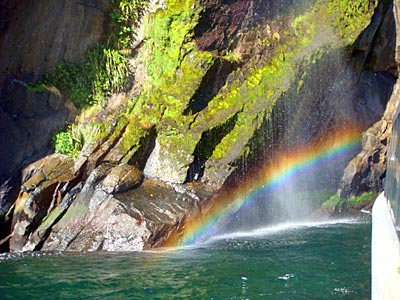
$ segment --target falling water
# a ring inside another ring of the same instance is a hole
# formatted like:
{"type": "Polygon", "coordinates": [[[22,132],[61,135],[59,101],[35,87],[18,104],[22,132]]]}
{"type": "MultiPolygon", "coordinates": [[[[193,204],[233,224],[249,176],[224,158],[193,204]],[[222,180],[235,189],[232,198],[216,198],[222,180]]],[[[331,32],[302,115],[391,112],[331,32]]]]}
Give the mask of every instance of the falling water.
{"type": "Polygon", "coordinates": [[[314,218],[313,212],[325,200],[335,193],[346,165],[361,150],[361,132],[378,120],[382,114],[395,80],[384,72],[358,72],[360,62],[355,58],[349,58],[345,49],[332,46],[337,40],[336,35],[325,28],[316,34],[315,41],[297,59],[300,68],[298,77],[293,80],[290,87],[277,101],[270,118],[266,118],[251,143],[252,153],[246,161],[242,162],[228,180],[226,193],[216,197],[216,204],[205,219],[187,225],[184,243],[190,243],[206,240],[216,235],[243,230],[251,230],[277,223],[309,220],[314,218]]]}
{"type": "MultiPolygon", "coordinates": [[[[213,229],[216,234],[246,229],[250,230],[275,223],[288,222],[295,222],[315,219],[313,211],[321,205],[322,201],[335,193],[346,165],[361,149],[361,128],[368,126],[379,117],[379,113],[383,112],[384,102],[374,89],[378,83],[385,84],[390,87],[393,79],[384,74],[362,74],[361,80],[357,81],[357,75],[349,68],[344,67],[343,54],[339,51],[332,53],[314,65],[312,70],[307,70],[310,74],[303,84],[303,88],[299,93],[294,87],[281,97],[274,113],[273,122],[267,122],[260,139],[266,150],[260,162],[279,174],[282,162],[295,153],[299,152],[298,161],[302,161],[304,157],[314,156],[315,148],[322,147],[329,153],[331,149],[343,144],[342,139],[346,132],[352,131],[351,144],[344,152],[336,156],[327,155],[325,159],[312,167],[301,167],[295,170],[277,187],[258,188],[252,195],[251,205],[245,205],[241,206],[229,216],[223,217],[213,229]],[[363,120],[369,112],[361,111],[356,101],[368,103],[366,107],[360,108],[373,110],[376,114],[375,119],[363,120]],[[277,141],[278,145],[270,149],[268,145],[277,141]],[[330,74],[324,77],[320,74],[330,74]]],[[[259,172],[260,168],[253,164],[254,172],[259,172]]],[[[242,195],[238,197],[249,197],[242,195]]]]}

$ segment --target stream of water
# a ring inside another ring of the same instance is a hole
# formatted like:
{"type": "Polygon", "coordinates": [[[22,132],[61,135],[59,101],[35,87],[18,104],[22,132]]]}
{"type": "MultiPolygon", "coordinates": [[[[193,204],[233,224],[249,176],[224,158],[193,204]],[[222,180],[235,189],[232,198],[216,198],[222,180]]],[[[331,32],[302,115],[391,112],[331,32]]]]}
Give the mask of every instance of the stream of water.
{"type": "Polygon", "coordinates": [[[370,235],[371,225],[369,219],[345,219],[336,221],[324,222],[286,224],[245,232],[239,232],[215,237],[205,244],[182,249],[123,253],[87,253],[73,254],[59,253],[3,254],[0,258],[0,299],[198,299],[326,299],[370,299],[370,235]]]}

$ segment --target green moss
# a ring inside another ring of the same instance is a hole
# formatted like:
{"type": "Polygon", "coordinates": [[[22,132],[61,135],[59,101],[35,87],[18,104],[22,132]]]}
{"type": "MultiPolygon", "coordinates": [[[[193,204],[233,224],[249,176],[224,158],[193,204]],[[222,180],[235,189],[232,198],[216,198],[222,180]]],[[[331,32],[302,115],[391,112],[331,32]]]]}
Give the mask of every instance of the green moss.
{"type": "Polygon", "coordinates": [[[147,57],[146,72],[149,84],[156,88],[168,84],[174,85],[176,79],[179,77],[176,71],[184,57],[195,49],[195,44],[192,40],[194,26],[198,23],[199,6],[196,0],[171,0],[165,2],[166,9],[158,9],[156,13],[149,16],[147,21],[146,40],[147,57]]]}
{"type": "Polygon", "coordinates": [[[333,195],[324,202],[322,203],[321,208],[322,210],[329,211],[334,211],[340,207],[342,207],[344,202],[343,201],[338,195],[333,195]]]}
{"type": "Polygon", "coordinates": [[[27,86],[27,91],[32,92],[46,92],[47,90],[44,84],[40,82],[36,83],[35,83],[27,86]]]}
{"type": "Polygon", "coordinates": [[[185,109],[201,83],[202,79],[214,61],[213,56],[208,52],[199,51],[193,39],[193,30],[198,21],[200,7],[197,1],[181,0],[177,1],[167,1],[164,9],[158,9],[155,13],[148,16],[146,22],[146,45],[143,57],[146,67],[146,73],[147,77],[144,90],[136,102],[132,115],[147,126],[156,126],[158,139],[161,147],[165,149],[164,153],[177,161],[177,164],[188,164],[188,158],[194,150],[200,136],[189,131],[190,124],[193,120],[193,116],[184,114],[185,109]]]}
{"type": "MultiPolygon", "coordinates": [[[[365,6],[352,4],[348,0],[345,8],[338,11],[334,15],[348,14],[349,10],[353,10],[354,15],[348,15],[341,31],[337,28],[338,21],[332,17],[336,1],[328,1],[328,9],[325,1],[318,1],[315,6],[306,13],[295,18],[292,24],[291,30],[286,30],[282,38],[276,39],[275,54],[264,66],[253,68],[243,77],[247,78],[242,83],[236,82],[227,87],[208,104],[207,111],[195,122],[194,127],[204,122],[213,126],[217,126],[227,118],[235,113],[239,113],[239,117],[235,127],[229,134],[222,139],[220,144],[216,147],[211,159],[215,161],[224,160],[228,157],[237,157],[244,154],[246,150],[244,146],[241,153],[234,153],[240,144],[246,144],[253,134],[255,129],[261,124],[260,120],[264,118],[268,119],[277,99],[290,88],[293,82],[297,80],[297,87],[299,92],[304,81],[296,74],[302,69],[302,65],[315,63],[327,50],[319,51],[319,47],[324,46],[316,35],[317,30],[329,32],[332,25],[325,23],[327,14],[331,14],[332,23],[339,32],[344,44],[355,40],[356,36],[367,24],[370,19],[370,9],[366,15],[365,6]],[[347,24],[351,20],[355,23],[351,26],[347,24]]],[[[341,42],[334,47],[342,47],[341,42]]]]}
{"type": "Polygon", "coordinates": [[[347,208],[348,207],[355,208],[360,208],[364,207],[372,202],[373,202],[376,197],[376,194],[372,192],[366,192],[359,196],[350,198],[346,203],[347,208]]]}
{"type": "Polygon", "coordinates": [[[233,64],[239,64],[242,60],[241,55],[231,50],[228,50],[225,54],[225,55],[221,57],[223,59],[233,64]]]}
{"type": "MultiPolygon", "coordinates": [[[[328,0],[327,11],[329,15],[329,18],[336,29],[339,36],[343,39],[346,44],[352,44],[361,32],[370,22],[374,7],[371,3],[371,1],[359,0],[328,0]]],[[[378,1],[373,1],[377,4],[378,1]]]]}
{"type": "Polygon", "coordinates": [[[146,128],[140,125],[136,119],[130,119],[122,136],[119,143],[115,146],[115,150],[126,155],[127,153],[134,154],[138,150],[141,145],[140,144],[141,139],[148,133],[149,128],[146,128]]]}
{"type": "Polygon", "coordinates": [[[213,126],[218,126],[220,121],[234,114],[238,113],[238,120],[233,130],[221,140],[221,143],[216,147],[211,159],[215,162],[223,159],[227,157],[236,158],[245,153],[246,149],[243,145],[246,145],[256,129],[261,125],[261,119],[269,117],[271,113],[276,101],[282,93],[289,89],[296,76],[299,57],[300,53],[313,41],[316,26],[315,15],[308,13],[295,19],[293,26],[291,35],[276,45],[275,54],[264,66],[252,68],[245,76],[246,79],[242,82],[237,81],[230,85],[224,87],[224,92],[216,96],[209,104],[207,110],[202,117],[197,119],[194,127],[198,124],[205,122],[213,126]],[[239,154],[236,149],[243,149],[239,154]]]}
{"type": "Polygon", "coordinates": [[[359,196],[355,197],[351,197],[350,199],[346,200],[341,199],[339,196],[335,195],[332,196],[321,205],[321,209],[327,211],[333,212],[338,211],[350,209],[357,209],[357,210],[367,206],[371,203],[373,202],[377,195],[373,192],[366,192],[359,196]]]}

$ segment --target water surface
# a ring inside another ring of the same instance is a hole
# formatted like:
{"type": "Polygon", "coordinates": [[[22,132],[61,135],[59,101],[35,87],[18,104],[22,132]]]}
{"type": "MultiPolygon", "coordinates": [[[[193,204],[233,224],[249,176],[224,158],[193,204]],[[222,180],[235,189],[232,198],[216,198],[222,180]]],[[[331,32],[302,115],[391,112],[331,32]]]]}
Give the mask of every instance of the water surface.
{"type": "Polygon", "coordinates": [[[218,237],[206,244],[173,251],[156,251],[137,253],[97,253],[75,254],[49,253],[45,254],[4,255],[0,257],[0,299],[308,299],[370,299],[370,220],[343,220],[339,222],[285,225],[249,232],[243,232],[218,237]]]}

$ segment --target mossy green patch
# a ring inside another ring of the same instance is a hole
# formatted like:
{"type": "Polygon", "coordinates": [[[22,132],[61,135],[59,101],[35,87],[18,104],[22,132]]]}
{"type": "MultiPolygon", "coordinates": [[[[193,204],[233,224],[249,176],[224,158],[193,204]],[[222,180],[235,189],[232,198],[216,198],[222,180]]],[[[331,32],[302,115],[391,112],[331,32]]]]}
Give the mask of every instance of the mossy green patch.
{"type": "Polygon", "coordinates": [[[326,201],[322,203],[321,208],[321,209],[325,211],[329,211],[333,212],[338,209],[343,207],[344,203],[342,199],[337,195],[334,195],[330,197],[326,201]]]}
{"type": "Polygon", "coordinates": [[[364,28],[369,24],[374,9],[378,1],[354,0],[328,0],[327,11],[329,18],[328,18],[336,29],[339,36],[346,44],[351,45],[364,28]]]}
{"type": "Polygon", "coordinates": [[[135,119],[131,118],[124,129],[123,134],[119,141],[113,150],[122,155],[122,161],[127,163],[132,155],[136,153],[136,152],[140,147],[140,141],[149,133],[149,128],[144,127],[135,119]]]}
{"type": "Polygon", "coordinates": [[[319,40],[319,35],[328,32],[339,30],[339,37],[343,42],[329,47],[341,47],[354,40],[359,32],[364,29],[371,16],[371,9],[366,10],[365,6],[357,6],[346,2],[347,7],[338,11],[338,15],[347,14],[349,10],[353,9],[355,13],[346,17],[346,20],[354,20],[354,26],[343,24],[343,30],[338,29],[338,22],[331,16],[332,23],[325,24],[326,16],[333,13],[335,1],[328,1],[328,7],[326,1],[317,1],[315,5],[306,13],[295,18],[290,31],[286,29],[282,39],[277,39],[274,56],[262,66],[253,67],[245,76],[245,80],[241,83],[237,81],[224,88],[208,105],[206,111],[197,118],[192,128],[195,128],[204,122],[213,126],[218,126],[225,118],[237,113],[239,117],[234,129],[222,139],[220,144],[216,146],[215,150],[210,159],[215,162],[219,161],[223,164],[227,157],[237,156],[237,158],[246,152],[245,145],[260,124],[260,119],[268,119],[277,99],[290,88],[293,82],[297,80],[298,92],[301,88],[303,81],[298,75],[299,70],[303,69],[301,65],[315,63],[327,50],[320,51],[320,49],[328,46],[324,41],[319,40]],[[240,153],[237,148],[242,149],[240,153]]]}
{"type": "Polygon", "coordinates": [[[128,79],[129,74],[128,59],[117,50],[102,46],[97,46],[87,50],[82,61],[78,63],[66,63],[56,65],[54,71],[46,74],[43,84],[56,87],[71,100],[74,105],[79,108],[97,103],[104,104],[106,98],[109,94],[121,90],[128,79]]]}
{"type": "Polygon", "coordinates": [[[362,195],[356,197],[352,197],[346,202],[346,206],[348,207],[355,208],[361,208],[366,206],[374,201],[374,199],[378,196],[373,192],[368,192],[361,194],[362,195]]]}
{"type": "Polygon", "coordinates": [[[170,0],[165,2],[165,9],[158,9],[155,14],[150,14],[147,20],[146,41],[147,56],[146,61],[146,73],[148,77],[148,83],[154,87],[160,87],[171,84],[174,84],[177,77],[176,71],[185,56],[194,50],[195,52],[195,44],[192,40],[194,26],[197,24],[199,11],[199,7],[197,1],[193,0],[170,0]]]}
{"type": "Polygon", "coordinates": [[[358,196],[352,197],[347,200],[342,199],[337,195],[333,195],[329,199],[322,203],[321,208],[323,210],[332,212],[336,212],[349,209],[358,210],[368,206],[373,202],[377,195],[373,192],[367,192],[358,196]]]}
{"type": "Polygon", "coordinates": [[[62,130],[55,134],[53,140],[54,144],[55,152],[67,155],[76,158],[79,154],[83,146],[84,142],[84,138],[82,133],[72,124],[67,127],[66,129],[62,130]]]}
{"type": "Polygon", "coordinates": [[[141,122],[151,126],[156,125],[158,140],[162,148],[169,149],[168,153],[164,151],[167,156],[177,161],[177,165],[188,163],[188,158],[195,148],[200,136],[189,132],[189,125],[194,118],[184,114],[185,109],[198,88],[204,76],[213,63],[214,59],[210,53],[197,50],[196,43],[192,40],[193,30],[198,21],[200,7],[197,1],[182,0],[166,1],[164,9],[158,9],[155,13],[148,16],[146,22],[146,44],[144,57],[147,77],[144,90],[137,100],[132,113],[141,122]]]}
{"type": "Polygon", "coordinates": [[[261,125],[261,119],[268,118],[271,113],[276,101],[282,93],[288,90],[296,75],[299,58],[299,53],[313,41],[316,26],[314,14],[309,13],[295,19],[292,29],[292,34],[281,41],[275,48],[275,55],[261,67],[252,67],[245,76],[245,80],[242,82],[237,81],[224,87],[223,92],[216,96],[209,104],[205,112],[194,123],[193,128],[204,122],[213,126],[217,126],[225,120],[220,116],[230,116],[237,113],[238,117],[235,127],[231,132],[222,139],[220,144],[216,147],[211,159],[215,162],[222,160],[223,163],[228,156],[231,161],[242,155],[247,151],[245,146],[253,135],[255,130],[261,125]]]}

